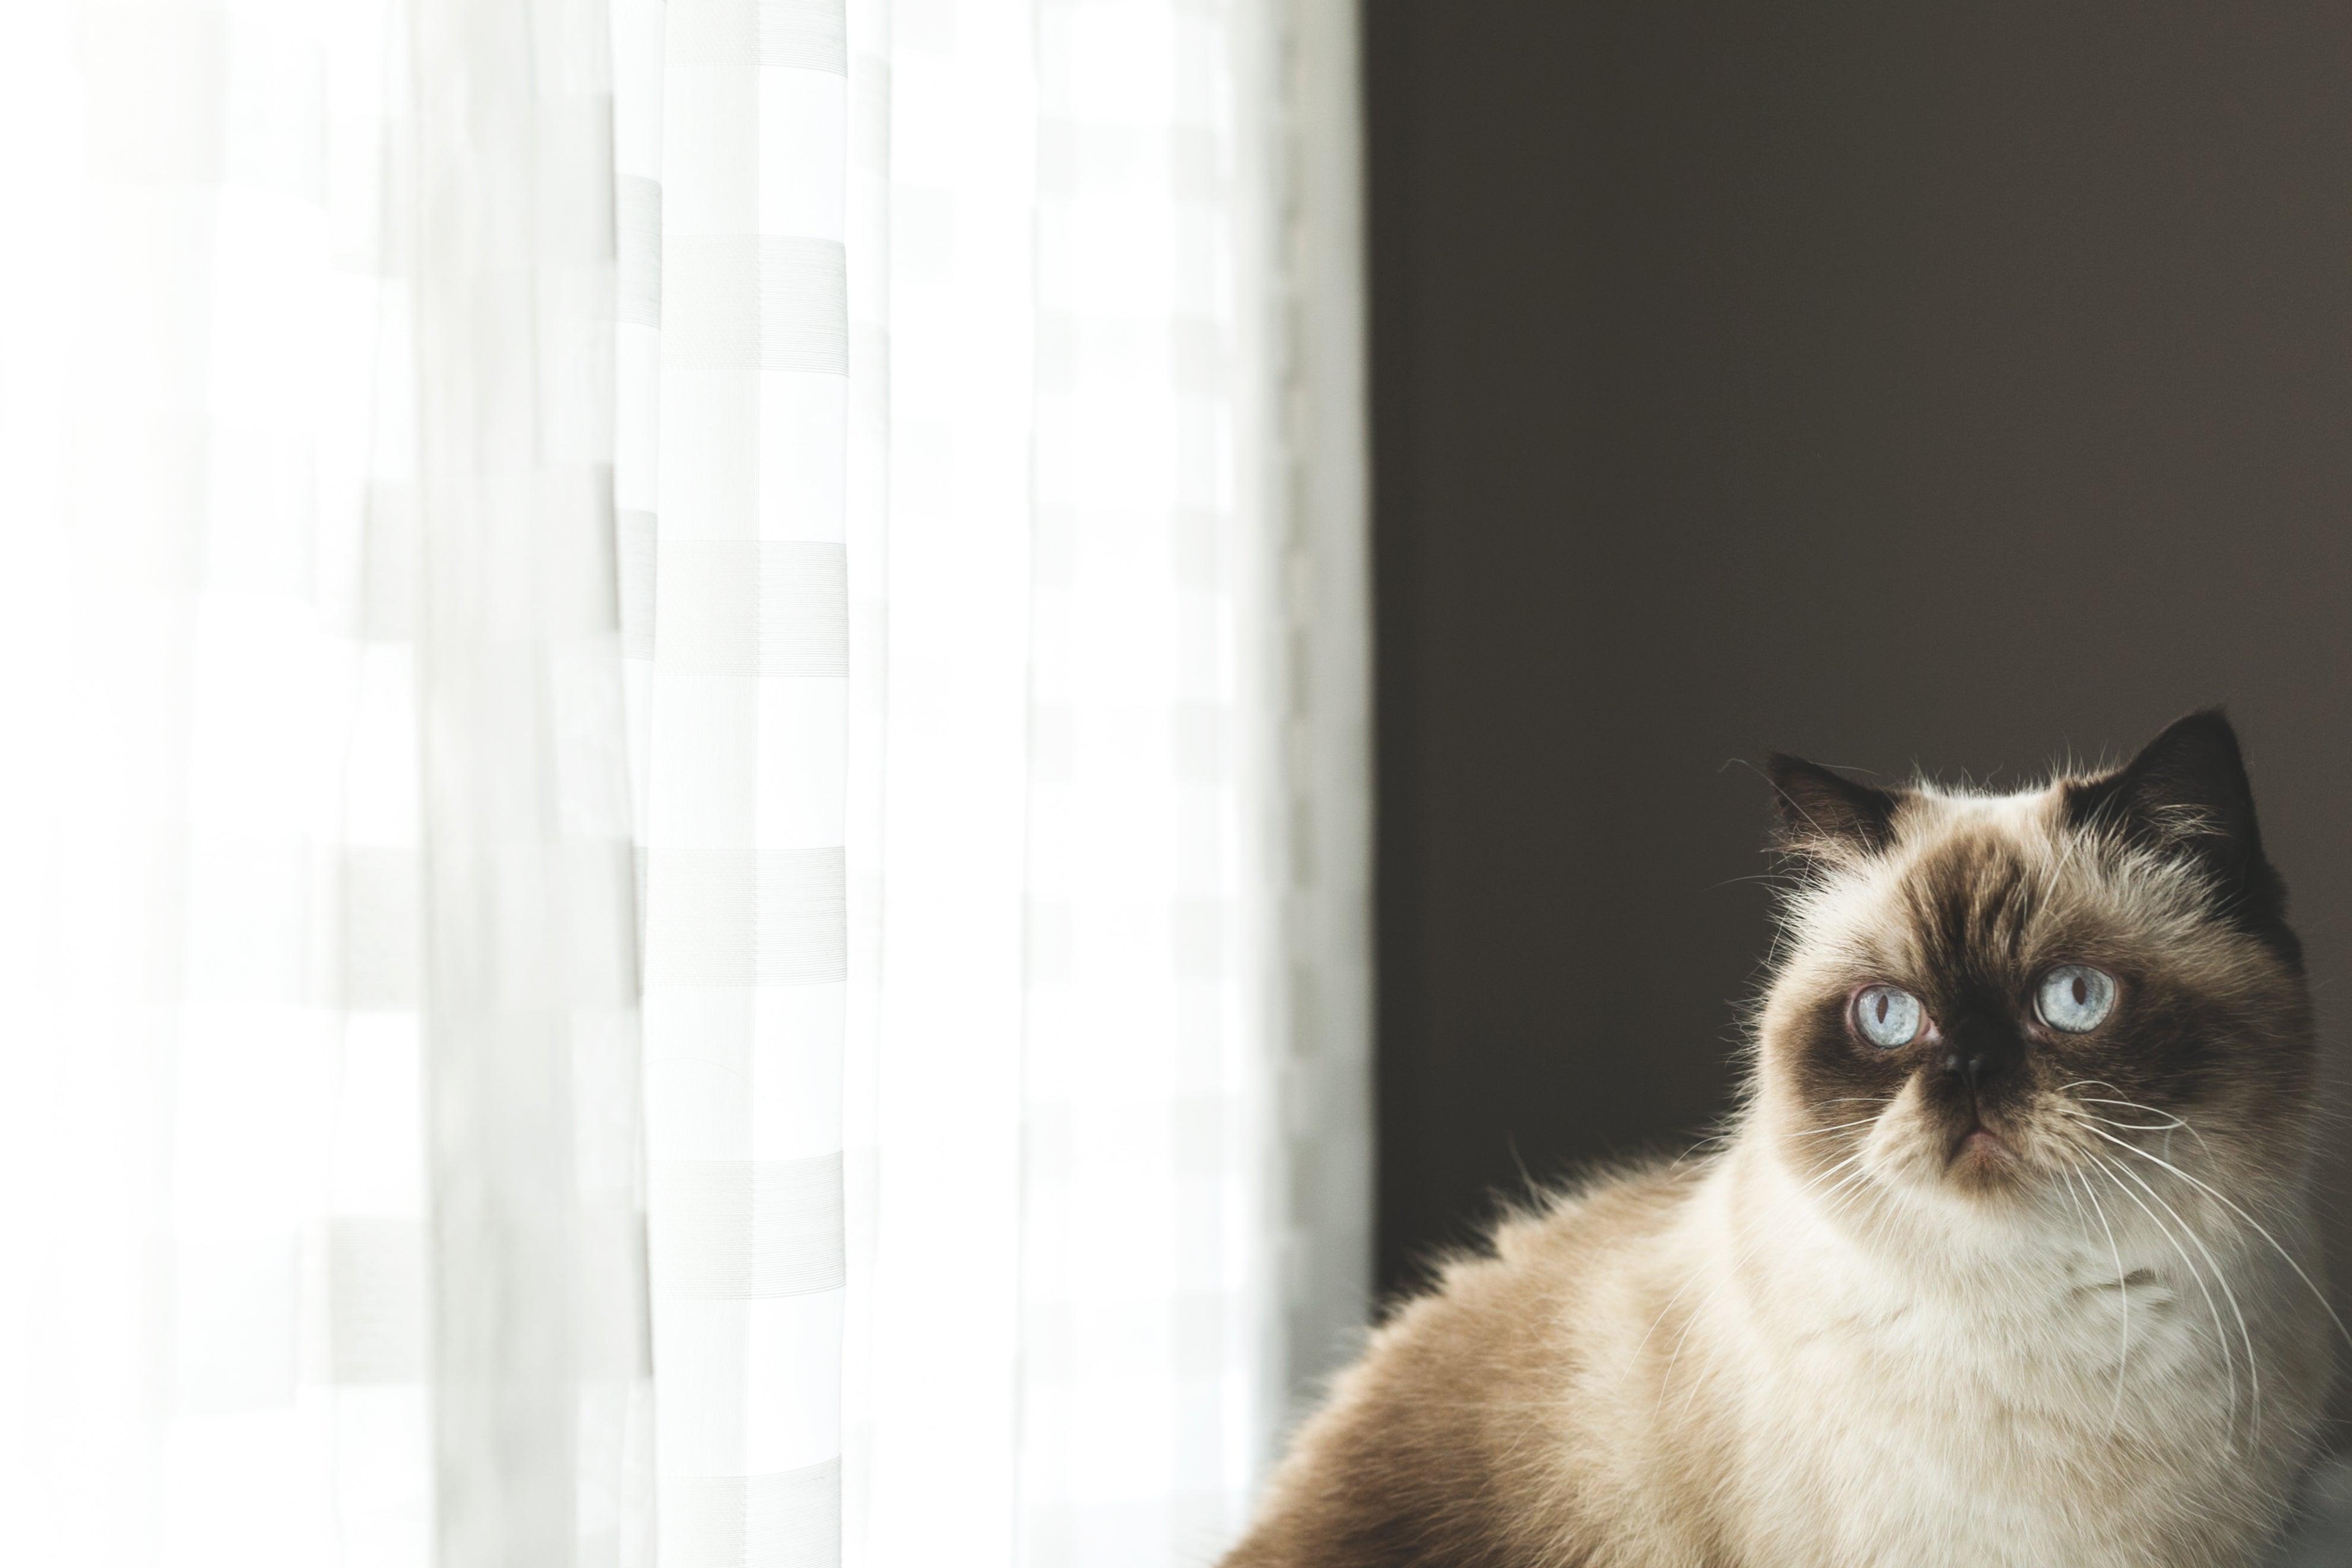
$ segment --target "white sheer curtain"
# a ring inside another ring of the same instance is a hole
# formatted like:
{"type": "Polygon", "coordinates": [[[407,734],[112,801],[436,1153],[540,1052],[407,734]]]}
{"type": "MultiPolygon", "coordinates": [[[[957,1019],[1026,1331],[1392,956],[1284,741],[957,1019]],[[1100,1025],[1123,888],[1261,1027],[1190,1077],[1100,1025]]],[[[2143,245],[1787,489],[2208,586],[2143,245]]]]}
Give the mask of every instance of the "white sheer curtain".
{"type": "MultiPolygon", "coordinates": [[[[1345,9],[1042,0],[1000,31],[1005,6],[908,9],[852,63],[853,88],[888,89],[887,132],[861,148],[887,219],[887,367],[891,402],[879,932],[872,1211],[859,1210],[877,1327],[869,1367],[854,1366],[853,1532],[877,1561],[1202,1562],[1237,1522],[1292,1387],[1328,1358],[1362,1309],[1368,1201],[1362,1056],[1360,511],[1328,531],[1313,524],[1357,503],[1358,436],[1319,468],[1299,461],[1307,422],[1354,417],[1354,384],[1309,377],[1352,362],[1353,342],[1309,335],[1299,269],[1350,258],[1316,282],[1354,305],[1349,174],[1308,188],[1290,153],[1291,112],[1349,78],[1345,9]],[[1317,789],[1299,764],[1345,757],[1346,786],[1317,789]],[[920,1152],[936,1148],[971,1177],[943,1189],[920,1152]],[[950,1421],[927,1413],[939,1388],[961,1389],[950,1421]],[[985,748],[961,731],[984,712],[985,748]]],[[[1327,138],[1349,125],[1344,99],[1327,118],[1303,133],[1327,138]]]]}
{"type": "Polygon", "coordinates": [[[11,1559],[42,1563],[624,1562],[650,1536],[650,1460],[629,829],[607,499],[611,261],[603,5],[551,0],[489,7],[413,5],[15,7],[6,16],[8,289],[0,360],[0,437],[17,503],[1,536],[9,804],[19,824],[6,888],[5,1275],[0,1329],[8,1362],[1,1539],[11,1559]]]}
{"type": "Polygon", "coordinates": [[[660,279],[622,344],[641,378],[642,468],[621,470],[645,659],[648,1039],[664,1560],[867,1563],[1203,1561],[1237,1523],[1295,1389],[1328,1363],[1361,1314],[1367,1268],[1361,457],[1349,10],[1344,6],[1097,3],[752,5],[695,2],[624,13],[624,276],[660,279]]]}
{"type": "Polygon", "coordinates": [[[1350,12],[1336,0],[338,0],[11,9],[0,21],[0,439],[16,511],[0,533],[0,792],[16,826],[0,893],[10,1027],[0,1055],[0,1550],[58,1563],[1186,1563],[1208,1559],[1237,1522],[1297,1388],[1345,1344],[1366,1285],[1364,662],[1350,12]]]}
{"type": "Polygon", "coordinates": [[[6,887],[5,1269],[0,1334],[8,1361],[0,1552],[26,1563],[645,1562],[651,1474],[630,826],[609,512],[612,271],[607,16],[602,0],[404,4],[12,6],[0,48],[10,126],[0,437],[17,504],[1,535],[9,803],[19,826],[6,887]]]}

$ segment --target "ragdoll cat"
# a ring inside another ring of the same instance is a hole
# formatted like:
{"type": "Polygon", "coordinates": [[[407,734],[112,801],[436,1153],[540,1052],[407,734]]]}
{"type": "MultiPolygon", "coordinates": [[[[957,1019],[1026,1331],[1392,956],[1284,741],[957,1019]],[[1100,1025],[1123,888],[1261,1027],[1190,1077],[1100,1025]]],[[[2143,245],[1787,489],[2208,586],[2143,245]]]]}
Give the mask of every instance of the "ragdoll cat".
{"type": "Polygon", "coordinates": [[[1781,845],[1794,866],[1744,1106],[1717,1153],[1599,1178],[1500,1226],[1490,1255],[1454,1261],[1430,1293],[1397,1310],[1297,1440],[1229,1568],[1916,1568],[2230,1567],[2259,1561],[2313,1447],[2334,1358],[2307,1196],[2315,1054],[2306,984],[2280,879],[2264,858],[2235,736],[2218,712],[2179,721],[2124,769],[2012,795],[1864,785],[1796,759],[1774,758],[1781,845]]]}

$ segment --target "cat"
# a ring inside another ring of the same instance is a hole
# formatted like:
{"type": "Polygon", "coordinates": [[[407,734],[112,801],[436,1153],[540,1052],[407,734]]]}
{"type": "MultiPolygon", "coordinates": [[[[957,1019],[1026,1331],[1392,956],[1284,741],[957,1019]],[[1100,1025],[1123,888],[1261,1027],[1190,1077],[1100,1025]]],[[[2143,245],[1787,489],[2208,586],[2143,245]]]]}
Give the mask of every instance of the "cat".
{"type": "Polygon", "coordinates": [[[1716,1153],[1599,1176],[1500,1225],[1488,1253],[1448,1263],[1430,1291],[1396,1310],[1297,1436],[1227,1568],[2228,1568],[2259,1562],[2315,1449],[2335,1352],[2308,1199],[2316,1073],[2310,998],[2281,879],[2264,856],[2236,735],[2218,710],[2179,721],[2124,768],[2006,796],[1921,784],[1881,790],[1795,758],[1772,757],[1780,847],[1790,861],[1777,960],[1758,1012],[1744,1103],[1716,1153]]]}

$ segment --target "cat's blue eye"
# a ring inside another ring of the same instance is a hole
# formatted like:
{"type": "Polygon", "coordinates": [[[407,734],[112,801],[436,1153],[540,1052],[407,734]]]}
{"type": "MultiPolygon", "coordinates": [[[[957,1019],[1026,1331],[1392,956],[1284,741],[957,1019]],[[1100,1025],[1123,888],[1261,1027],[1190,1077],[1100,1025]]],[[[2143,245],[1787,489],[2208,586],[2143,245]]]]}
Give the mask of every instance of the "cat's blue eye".
{"type": "Polygon", "coordinates": [[[1924,1007],[1914,994],[1890,984],[1866,986],[1856,997],[1854,1005],[1855,1025],[1864,1037],[1874,1046],[1890,1049],[1908,1045],[1918,1036],[1924,1018],[1924,1007]]]}
{"type": "Polygon", "coordinates": [[[2063,965],[2052,971],[2042,982],[2037,1001],[2041,1018],[2053,1028],[2070,1033],[2083,1033],[2096,1028],[2111,1013],[2116,992],[2116,981],[2103,971],[2085,965],[2063,965]]]}

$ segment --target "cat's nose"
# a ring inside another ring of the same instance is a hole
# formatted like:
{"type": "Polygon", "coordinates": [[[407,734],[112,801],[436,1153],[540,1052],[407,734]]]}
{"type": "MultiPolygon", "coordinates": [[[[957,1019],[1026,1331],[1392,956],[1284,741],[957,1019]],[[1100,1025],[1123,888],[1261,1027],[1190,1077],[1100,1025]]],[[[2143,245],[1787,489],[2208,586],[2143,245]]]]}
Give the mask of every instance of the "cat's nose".
{"type": "Polygon", "coordinates": [[[1946,1070],[1963,1078],[1972,1091],[1980,1089],[1984,1083],[1999,1076],[2003,1065],[1989,1052],[1972,1051],[1965,1054],[1956,1052],[1947,1058],[1946,1070]]]}
{"type": "Polygon", "coordinates": [[[1954,1032],[1944,1065],[1946,1072],[1963,1079],[1972,1092],[1979,1092],[2012,1069],[2021,1058],[2022,1046],[2011,1032],[1995,1028],[1974,1028],[1954,1032]]]}

